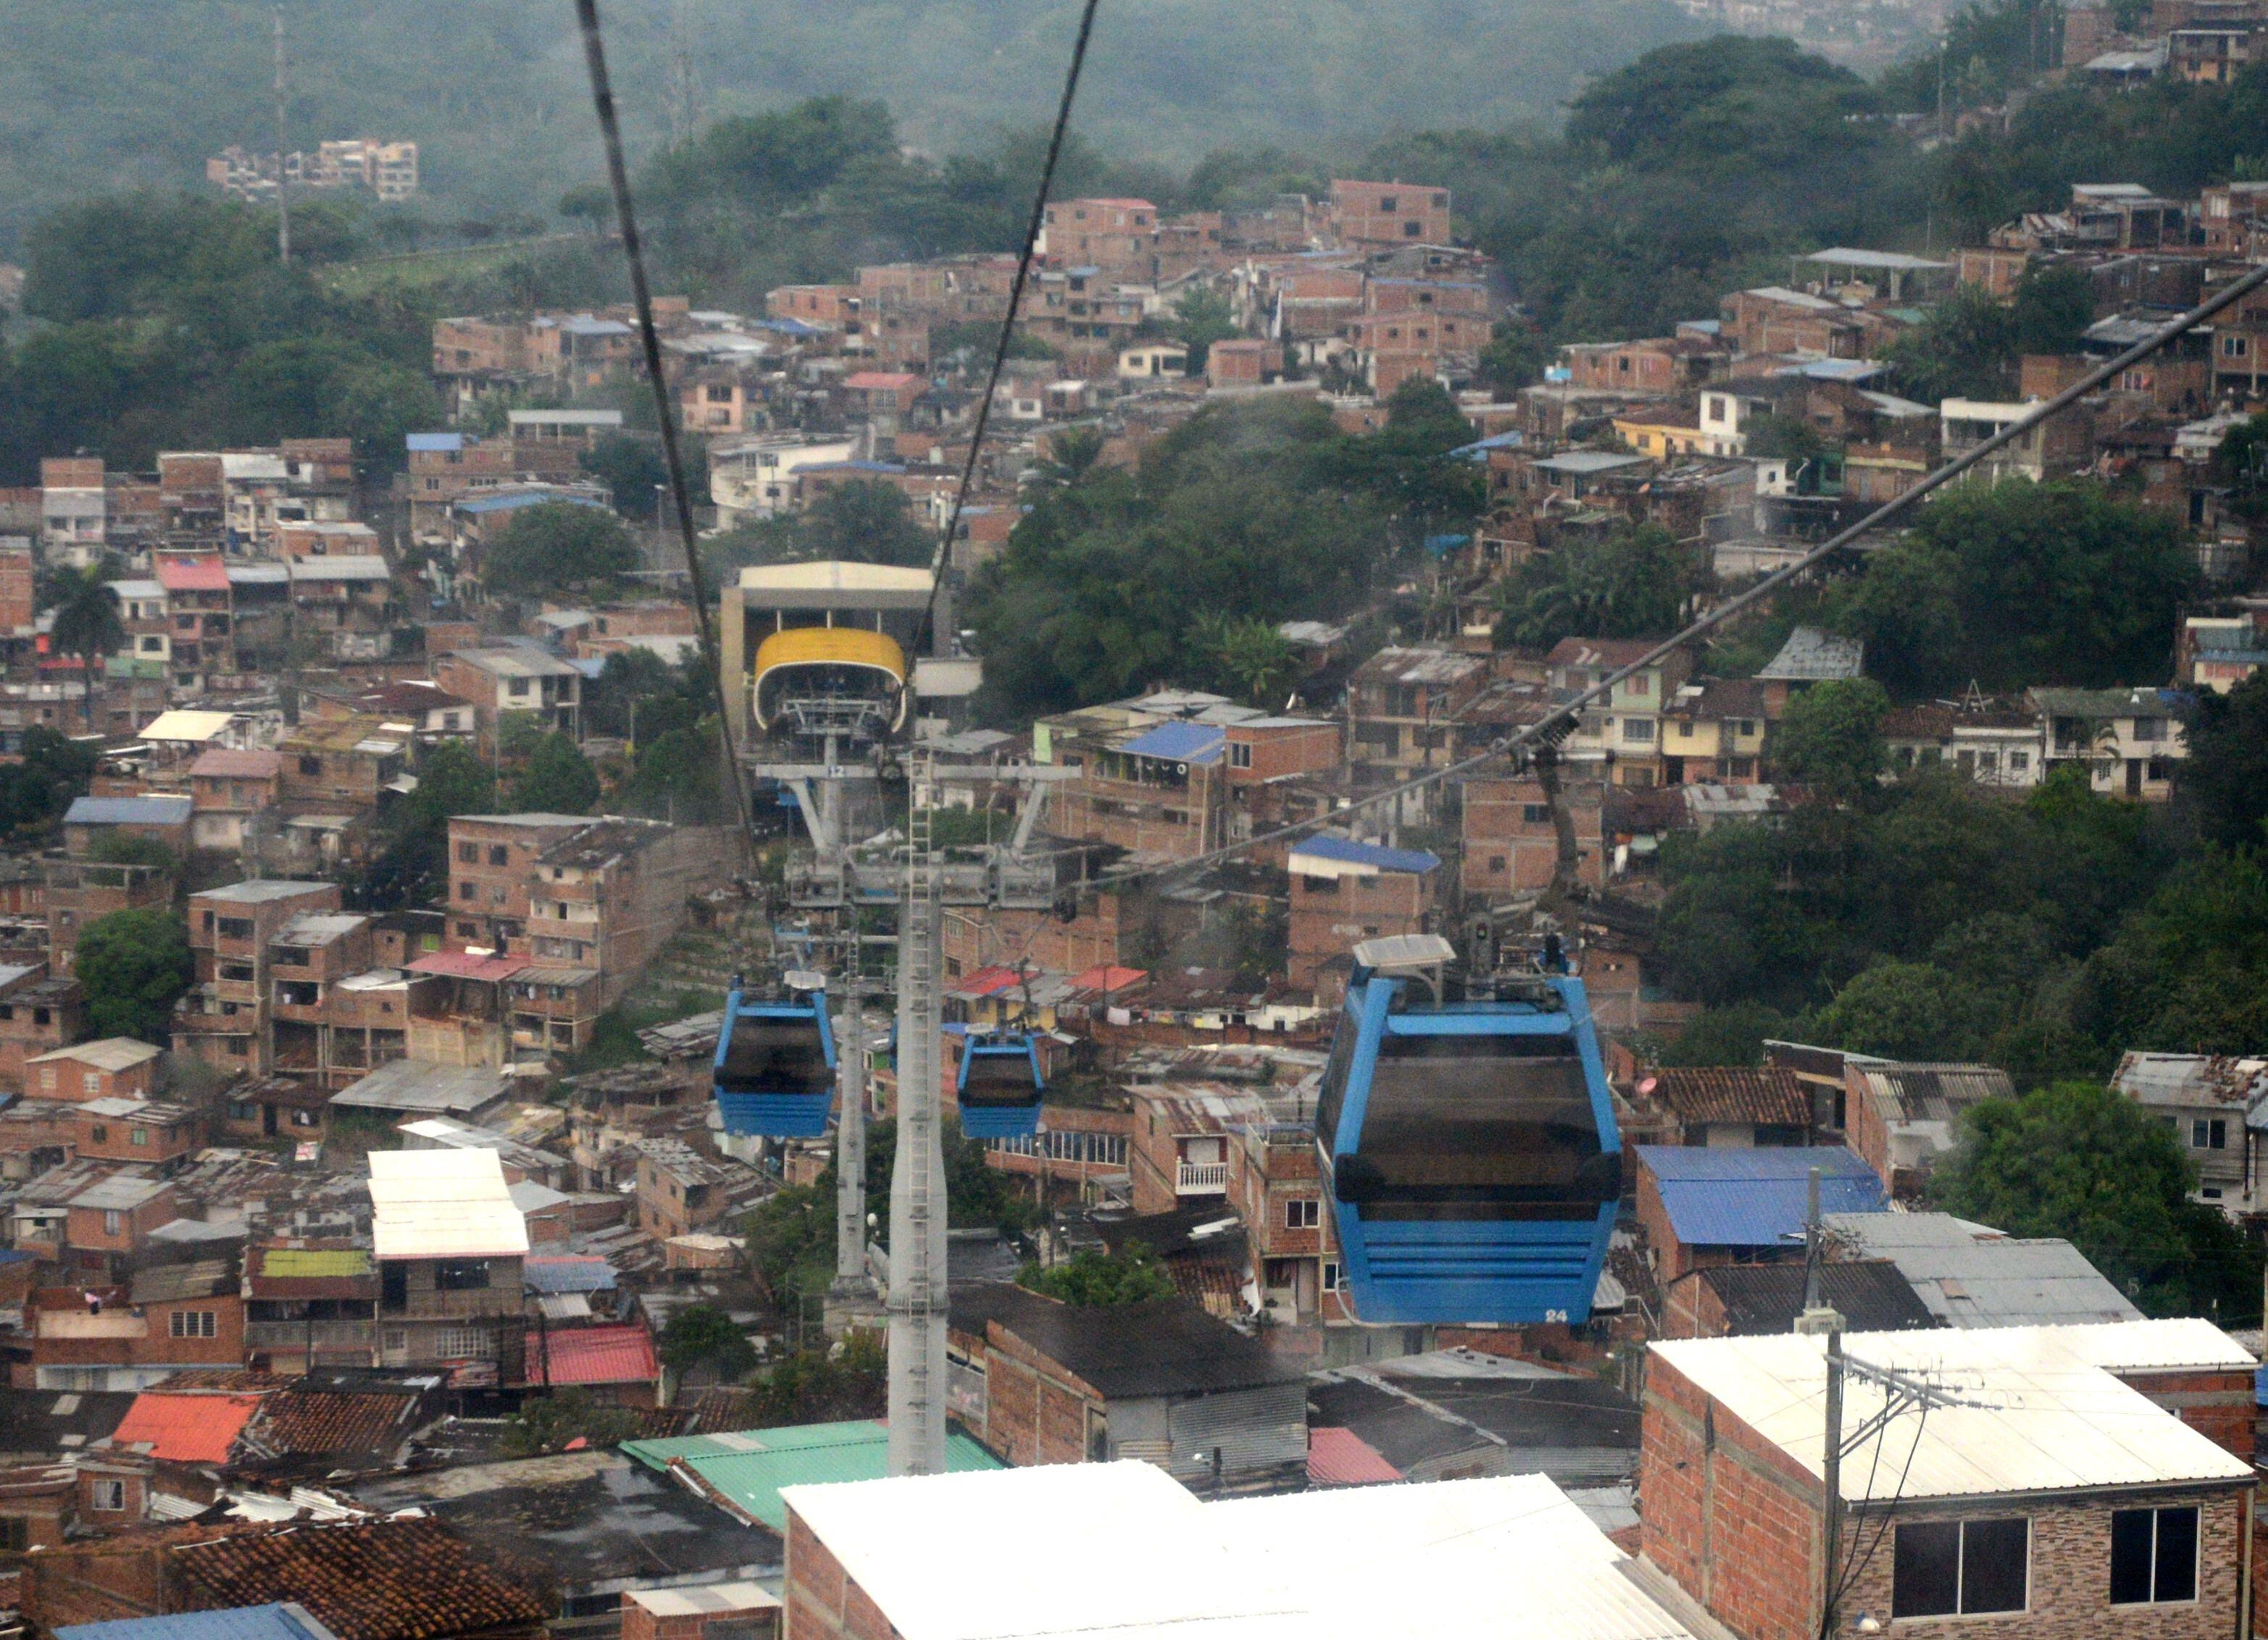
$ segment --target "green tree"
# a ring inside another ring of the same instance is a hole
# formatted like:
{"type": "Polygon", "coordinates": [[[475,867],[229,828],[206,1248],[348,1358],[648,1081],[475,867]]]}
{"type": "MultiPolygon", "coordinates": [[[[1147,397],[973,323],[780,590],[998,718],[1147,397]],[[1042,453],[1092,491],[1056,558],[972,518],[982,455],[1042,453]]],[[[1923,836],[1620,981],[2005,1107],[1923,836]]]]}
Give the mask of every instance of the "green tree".
{"type": "Polygon", "coordinates": [[[600,782],[596,771],[573,739],[563,732],[551,732],[536,741],[513,785],[512,798],[516,812],[589,814],[600,798],[600,782]]]}
{"type": "Polygon", "coordinates": [[[1066,1261],[1044,1269],[1035,1263],[1025,1265],[1017,1280],[1024,1288],[1078,1307],[1119,1307],[1174,1296],[1173,1283],[1145,1244],[1131,1240],[1116,1253],[1081,1250],[1066,1261]]]}
{"type": "Polygon", "coordinates": [[[1499,589],[1494,640],[1499,647],[1548,648],[1567,636],[1624,638],[1666,635],[1678,625],[1695,575],[1689,557],[1668,531],[1656,525],[1640,525],[1600,540],[1572,541],[1549,555],[1528,560],[1499,589]]]}
{"type": "Polygon", "coordinates": [[[630,1409],[600,1405],[587,1389],[574,1387],[524,1398],[519,1411],[505,1423],[498,1449],[509,1458],[528,1458],[557,1452],[578,1440],[593,1448],[611,1447],[635,1436],[640,1422],[630,1409]]]}
{"type": "Polygon", "coordinates": [[[367,875],[368,887],[374,904],[388,907],[446,899],[448,820],[454,815],[495,813],[497,793],[491,766],[463,742],[449,739],[430,748],[418,760],[416,789],[394,805],[383,827],[384,847],[367,875]]]}
{"type": "Polygon", "coordinates": [[[620,519],[600,508],[566,502],[547,502],[515,511],[502,530],[482,546],[481,579],[493,592],[529,594],[570,589],[607,590],[641,563],[637,544],[620,519]]]}
{"type": "Polygon", "coordinates": [[[1235,338],[1240,335],[1228,298],[1208,288],[1197,287],[1186,291],[1175,304],[1173,335],[1189,351],[1188,372],[1193,376],[1204,373],[1211,344],[1235,338]]]}
{"type": "Polygon", "coordinates": [[[1803,416],[1775,413],[1760,417],[1746,425],[1743,435],[1744,453],[1750,457],[1785,460],[1793,465],[1818,460],[1830,448],[1816,429],[1803,416]]]}
{"type": "Polygon", "coordinates": [[[1041,467],[1041,482],[1059,487],[1076,484],[1094,470],[1107,446],[1107,437],[1100,426],[1082,425],[1067,427],[1052,434],[1046,442],[1046,459],[1041,467]]]}
{"type": "Polygon", "coordinates": [[[1792,1023],[1779,1011],[1757,1003],[1736,1003],[1727,1006],[1704,1010],[1662,1051],[1660,1063],[1666,1066],[1720,1067],[1752,1067],[1762,1063],[1766,1040],[1786,1038],[1792,1023]]]}
{"type": "Polygon", "coordinates": [[[649,737],[642,715],[636,768],[616,794],[630,813],[681,824],[714,825],[729,823],[736,818],[731,791],[722,780],[722,753],[714,714],[690,724],[649,737]]]}
{"type": "Polygon", "coordinates": [[[132,1036],[163,1046],[169,1044],[173,1007],[190,985],[195,974],[186,932],[180,920],[169,910],[146,907],[111,913],[89,923],[81,933],[74,961],[75,972],[85,992],[87,1026],[97,1036],[132,1036]]]}
{"type": "Polygon", "coordinates": [[[1886,753],[1881,725],[1890,704],[1886,691],[1870,678],[1817,681],[1792,698],[1774,732],[1773,759],[1788,779],[1847,795],[1861,791],[1881,774],[1886,753]]]}
{"type": "Polygon", "coordinates": [[[1280,704],[1280,697],[1298,674],[1300,664],[1297,652],[1275,624],[1258,619],[1234,620],[1211,614],[1202,618],[1197,640],[1200,653],[1209,664],[1208,673],[1248,703],[1256,706],[1280,704]]]}
{"type": "Polygon", "coordinates": [[[126,634],[116,593],[106,579],[106,565],[83,570],[63,565],[53,572],[48,589],[55,613],[51,637],[57,649],[81,660],[83,717],[92,726],[92,688],[98,663],[122,645],[126,634]]]}
{"type": "Polygon", "coordinates": [[[1862,574],[1830,592],[1827,618],[1838,629],[1867,642],[1868,669],[1897,693],[1948,695],[1976,680],[1989,689],[2055,684],[2108,686],[2163,676],[2168,670],[2176,612],[2197,584],[2198,568],[2177,523],[2161,512],[2117,499],[2097,483],[2009,482],[1962,486],[1931,501],[1904,540],[1868,555],[1862,574]]]}
{"type": "Polygon", "coordinates": [[[180,862],[173,850],[157,839],[111,827],[98,834],[87,848],[86,858],[92,863],[147,867],[170,876],[179,870],[180,862]]]}
{"type": "MultiPolygon", "coordinates": [[[[637,435],[618,432],[604,436],[578,457],[581,470],[607,485],[615,510],[627,518],[650,523],[658,517],[659,498],[666,488],[668,473],[659,450],[658,435],[637,435]]],[[[685,440],[696,470],[688,470],[688,490],[697,498],[707,496],[705,442],[698,439],[685,440]]]]}
{"type": "Polygon", "coordinates": [[[1488,345],[1482,350],[1476,364],[1480,379],[1498,400],[1507,400],[1519,390],[1539,381],[1552,355],[1541,335],[1528,324],[1514,319],[1497,322],[1488,345]]]}
{"type": "Polygon", "coordinates": [[[855,480],[831,487],[796,521],[800,554],[807,558],[923,568],[932,563],[937,537],[919,523],[909,496],[896,486],[873,480],[855,480]]]}
{"type": "Polygon", "coordinates": [[[1959,1061],[1978,1052],[1984,1045],[1974,991],[1932,964],[1884,960],[1858,974],[1807,1024],[1808,1038],[1852,1052],[1907,1060],[1959,1061]]]}
{"type": "Polygon", "coordinates": [[[99,758],[94,746],[74,741],[53,728],[36,724],[26,729],[20,760],[12,765],[0,765],[0,834],[20,842],[39,842],[53,835],[72,801],[87,792],[99,758]]]}
{"type": "Polygon", "coordinates": [[[2268,675],[2264,671],[2243,681],[2226,694],[2201,693],[2190,711],[2186,726],[2188,755],[2173,765],[2176,793],[2207,841],[2230,850],[2268,846],[2268,675]]]}
{"type": "Polygon", "coordinates": [[[2194,1178],[2170,1129],[2136,1104],[2102,1085],[2066,1082],[2039,1089],[2015,1099],[1987,1099],[1963,1114],[1960,1144],[1935,1169],[1930,1184],[1931,1204],[2020,1237],[2063,1237],[2148,1312],[2159,1315],[2213,1314],[2228,1325],[2247,1325],[2261,1310],[2261,1254],[2215,1210],[2186,1200],[2194,1178]]]}
{"type": "Polygon", "coordinates": [[[2014,309],[1979,287],[1962,283],[1932,309],[1922,323],[1891,341],[1882,353],[1902,393],[1933,404],[1950,396],[1998,401],[2014,396],[2019,334],[2014,309]]]}
{"type": "Polygon", "coordinates": [[[711,1369],[721,1381],[734,1382],[745,1377],[755,1364],[755,1353],[744,1330],[723,1310],[712,1305],[696,1304],[676,1312],[663,1329],[658,1350],[664,1364],[681,1374],[703,1366],[711,1369]]]}

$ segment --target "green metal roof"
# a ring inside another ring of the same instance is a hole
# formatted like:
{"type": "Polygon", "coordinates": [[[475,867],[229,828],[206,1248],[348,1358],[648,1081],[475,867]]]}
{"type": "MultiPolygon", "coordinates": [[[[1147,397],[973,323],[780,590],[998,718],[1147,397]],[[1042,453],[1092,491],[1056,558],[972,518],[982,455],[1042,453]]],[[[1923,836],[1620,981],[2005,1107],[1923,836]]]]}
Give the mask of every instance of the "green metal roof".
{"type": "MultiPolygon", "coordinates": [[[[887,1474],[887,1430],[880,1422],[864,1420],[622,1443],[621,1452],[658,1470],[680,1464],[703,1490],[730,1511],[784,1532],[786,1511],[779,1495],[784,1487],[878,1479],[887,1474]]],[[[947,1469],[952,1472],[990,1470],[1006,1467],[968,1436],[955,1431],[947,1439],[947,1469]]]]}
{"type": "Polygon", "coordinates": [[[363,1249],[315,1249],[271,1248],[263,1254],[261,1268],[265,1276],[281,1278],[351,1277],[367,1276],[372,1271],[372,1254],[363,1249]]]}

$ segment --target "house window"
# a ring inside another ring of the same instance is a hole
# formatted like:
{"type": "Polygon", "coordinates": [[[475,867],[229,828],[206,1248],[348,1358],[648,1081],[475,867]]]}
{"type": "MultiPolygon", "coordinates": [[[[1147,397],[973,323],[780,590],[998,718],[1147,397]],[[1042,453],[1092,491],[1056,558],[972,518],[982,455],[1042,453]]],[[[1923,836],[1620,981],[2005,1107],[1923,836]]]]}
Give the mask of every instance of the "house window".
{"type": "Polygon", "coordinates": [[[1341,1263],[1332,1261],[1323,1261],[1321,1265],[1321,1284],[1323,1291],[1343,1291],[1345,1284],[1341,1263]]]}
{"type": "Polygon", "coordinates": [[[302,755],[298,760],[298,769],[300,775],[306,776],[320,776],[322,772],[322,759],[318,755],[302,755]]]}
{"type": "Polygon", "coordinates": [[[108,1136],[107,1124],[92,1124],[90,1132],[90,1143],[107,1143],[108,1136]]]}
{"type": "Polygon", "coordinates": [[[2191,1144],[2193,1149],[2221,1151],[2227,1147],[2227,1122],[2225,1119],[2192,1119],[2191,1144]]]}
{"type": "Polygon", "coordinates": [[[103,1210],[103,1228],[106,1234],[114,1236],[122,1233],[124,1226],[124,1214],[119,1210],[103,1210]]]}
{"type": "Polygon", "coordinates": [[[1550,807],[1544,804],[1525,804],[1522,809],[1522,820],[1524,824],[1534,825],[1550,824],[1551,817],[1550,807]]]}
{"type": "Polygon", "coordinates": [[[471,881],[460,881],[458,887],[459,898],[471,900],[475,897],[475,886],[471,881]]]}
{"type": "Polygon", "coordinates": [[[146,1147],[149,1143],[149,1130],[145,1128],[137,1127],[129,1129],[129,1144],[137,1147],[146,1147]]]}
{"type": "Polygon", "coordinates": [[[459,860],[466,864],[477,864],[479,857],[478,844],[468,842],[459,843],[457,853],[459,860]]]}
{"type": "Polygon", "coordinates": [[[509,851],[505,845],[491,845],[489,849],[489,864],[492,866],[504,866],[509,864],[509,851]]]}
{"type": "Polygon", "coordinates": [[[1651,744],[1654,739],[1654,725],[1652,718],[1632,717],[1623,720],[1623,738],[1626,742],[1651,744]]]}
{"type": "Polygon", "coordinates": [[[1232,768],[1248,769],[1252,767],[1252,746],[1248,743],[1230,743],[1229,749],[1229,761],[1232,768]]]}
{"type": "Polygon", "coordinates": [[[86,1071],[82,1074],[82,1091],[87,1094],[99,1096],[102,1092],[102,1074],[99,1071],[86,1071]]]}
{"type": "Polygon", "coordinates": [[[2024,1611],[2029,1604],[2029,1519],[2022,1518],[1903,1524],[1895,1528],[1892,1617],[1905,1618],[2024,1611]]]}
{"type": "Polygon", "coordinates": [[[490,1284],[489,1263],[484,1260],[445,1260],[437,1261],[435,1268],[435,1283],[437,1290],[444,1291],[485,1290],[490,1284]]]}
{"type": "Polygon", "coordinates": [[[1285,1203],[1285,1225],[1287,1229],[1314,1229],[1319,1225],[1320,1203],[1318,1199],[1302,1198],[1288,1200],[1285,1203]]]}
{"type": "Polygon", "coordinates": [[[295,1109],[291,1113],[290,1122],[292,1127],[312,1129],[320,1126],[320,1112],[310,1109],[295,1109]]]}
{"type": "Polygon", "coordinates": [[[2007,755],[2007,766],[2010,772],[2015,774],[2026,773],[2029,769],[2030,760],[2028,753],[2023,751],[2011,751],[2007,755]]]}
{"type": "Polygon", "coordinates": [[[98,1479],[92,1485],[92,1508],[103,1511],[123,1511],[126,1507],[125,1483],[122,1480],[108,1479],[98,1479]]]}
{"type": "Polygon", "coordinates": [[[497,1354],[494,1337],[488,1329],[470,1327],[444,1327],[436,1334],[436,1355],[441,1359],[495,1359],[497,1354]]]}
{"type": "Polygon", "coordinates": [[[175,1311],[170,1316],[170,1335],[176,1339],[211,1339],[217,1335],[217,1313],[207,1311],[175,1311]]]}
{"type": "Polygon", "coordinates": [[[2110,1600],[2114,1604],[2191,1602],[2197,1598],[2199,1513],[2196,1506],[2117,1511],[2112,1512],[2110,1600]]]}
{"type": "Polygon", "coordinates": [[[227,1113],[229,1120],[236,1122],[250,1122],[259,1120],[260,1106],[250,1101],[232,1100],[228,1102],[227,1113]]]}

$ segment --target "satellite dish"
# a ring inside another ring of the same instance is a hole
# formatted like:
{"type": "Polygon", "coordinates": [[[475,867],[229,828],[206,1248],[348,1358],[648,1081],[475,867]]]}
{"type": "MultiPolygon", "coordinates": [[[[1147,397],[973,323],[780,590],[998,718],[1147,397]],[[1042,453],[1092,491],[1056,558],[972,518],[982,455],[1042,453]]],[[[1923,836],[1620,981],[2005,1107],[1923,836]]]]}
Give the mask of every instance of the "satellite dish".
{"type": "Polygon", "coordinates": [[[1659,1077],[1648,1077],[1638,1085],[1637,1092],[1641,1095],[1651,1096],[1655,1092],[1659,1085],[1659,1077]]]}

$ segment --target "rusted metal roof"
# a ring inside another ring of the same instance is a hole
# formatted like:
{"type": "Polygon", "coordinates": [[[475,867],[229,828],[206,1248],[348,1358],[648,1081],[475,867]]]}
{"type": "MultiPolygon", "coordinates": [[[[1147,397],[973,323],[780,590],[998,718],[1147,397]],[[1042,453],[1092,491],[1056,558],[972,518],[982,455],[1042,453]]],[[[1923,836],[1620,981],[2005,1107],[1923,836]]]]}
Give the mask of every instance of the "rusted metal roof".
{"type": "Polygon", "coordinates": [[[656,1382],[660,1373],[651,1333],[641,1324],[556,1329],[529,1328],[526,1340],[526,1384],[556,1387],[656,1382]]]}
{"type": "Polygon", "coordinates": [[[120,1447],[145,1447],[151,1456],[169,1462],[226,1463],[237,1438],[260,1404],[260,1396],[201,1394],[179,1394],[154,1393],[141,1394],[111,1438],[120,1447]]]}
{"type": "Polygon", "coordinates": [[[1351,1429],[1319,1426],[1310,1430],[1307,1475],[1311,1486],[1361,1485],[1403,1481],[1404,1475],[1351,1429]]]}

